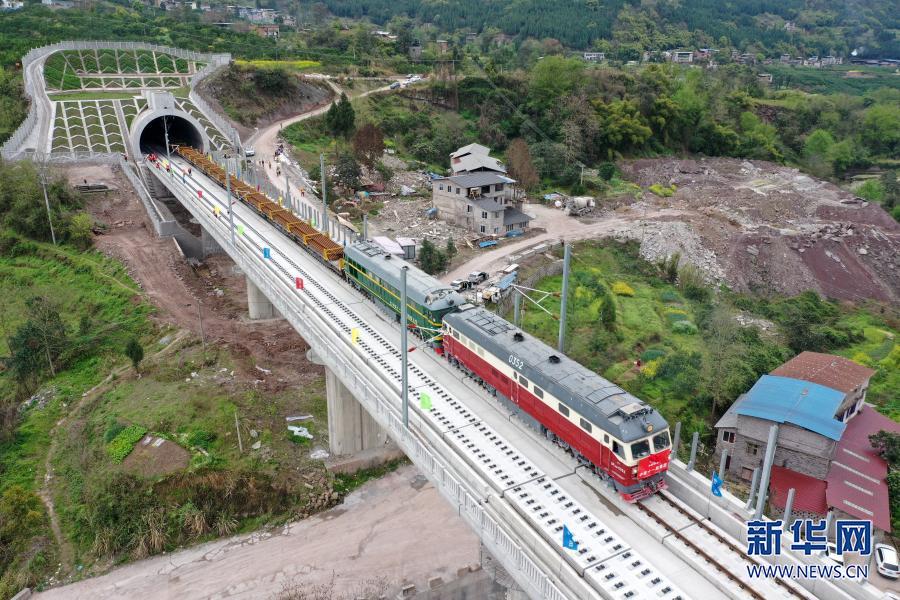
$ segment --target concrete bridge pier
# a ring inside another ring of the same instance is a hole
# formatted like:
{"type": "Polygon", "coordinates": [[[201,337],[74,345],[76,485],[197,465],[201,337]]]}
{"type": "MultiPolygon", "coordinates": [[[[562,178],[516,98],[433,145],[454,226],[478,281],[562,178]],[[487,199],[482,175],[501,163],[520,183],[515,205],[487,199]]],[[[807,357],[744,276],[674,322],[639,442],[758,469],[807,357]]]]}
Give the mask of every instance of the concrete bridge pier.
{"type": "Polygon", "coordinates": [[[280,315],[274,306],[264,294],[250,279],[245,277],[247,292],[247,298],[249,318],[254,320],[280,318],[280,315]]]}
{"type": "Polygon", "coordinates": [[[205,228],[201,228],[201,244],[203,259],[211,255],[225,253],[219,244],[205,228]]]}
{"type": "MultiPolygon", "coordinates": [[[[331,369],[325,366],[329,441],[329,450],[333,456],[328,462],[328,468],[333,471],[350,472],[384,463],[395,458],[403,457],[403,453],[391,442],[386,430],[379,426],[331,369]]],[[[324,364],[311,349],[307,354],[307,359],[316,364],[324,364]]]]}

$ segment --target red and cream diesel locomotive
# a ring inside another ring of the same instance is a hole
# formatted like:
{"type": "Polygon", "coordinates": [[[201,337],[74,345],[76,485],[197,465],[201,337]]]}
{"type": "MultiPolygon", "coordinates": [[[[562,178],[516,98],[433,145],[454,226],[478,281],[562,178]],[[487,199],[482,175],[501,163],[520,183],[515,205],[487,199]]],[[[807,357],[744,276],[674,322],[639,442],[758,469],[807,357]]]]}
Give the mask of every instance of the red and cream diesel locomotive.
{"type": "Polygon", "coordinates": [[[450,363],[467,372],[553,442],[570,451],[601,478],[608,480],[626,501],[634,502],[665,488],[664,479],[671,453],[671,441],[667,422],[654,408],[486,309],[464,305],[457,311],[444,316],[443,351],[450,363]]]}

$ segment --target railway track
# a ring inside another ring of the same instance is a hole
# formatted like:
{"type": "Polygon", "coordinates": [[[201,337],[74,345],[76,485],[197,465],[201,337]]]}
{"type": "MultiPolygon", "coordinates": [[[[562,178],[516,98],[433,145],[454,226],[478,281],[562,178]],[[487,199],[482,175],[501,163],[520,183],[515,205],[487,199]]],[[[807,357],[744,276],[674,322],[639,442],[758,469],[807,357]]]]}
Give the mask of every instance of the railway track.
{"type": "MultiPolygon", "coordinates": [[[[739,577],[734,568],[729,568],[725,563],[725,556],[722,552],[733,558],[737,558],[742,570],[746,564],[764,564],[751,557],[737,544],[690,510],[668,492],[662,491],[646,501],[636,503],[636,507],[668,532],[667,534],[678,540],[702,558],[748,596],[757,600],[772,600],[751,585],[752,580],[739,577]],[[655,510],[648,505],[662,503],[669,514],[664,515],[662,510],[655,510]],[[711,537],[715,548],[703,547],[702,541],[710,541],[711,537]],[[676,519],[671,518],[673,512],[681,517],[676,519]],[[703,530],[699,536],[697,529],[703,530]]],[[[782,579],[771,580],[785,592],[781,597],[808,600],[809,596],[782,579]]]]}
{"type": "MultiPolygon", "coordinates": [[[[645,597],[666,600],[684,600],[689,597],[602,522],[589,513],[554,482],[417,364],[409,363],[409,387],[412,394],[427,392],[433,404],[429,409],[410,409],[410,426],[424,438],[437,437],[448,447],[447,459],[464,463],[466,469],[473,469],[480,475],[469,506],[488,506],[505,519],[525,519],[530,525],[528,539],[543,538],[551,554],[543,553],[540,560],[550,560],[556,570],[566,563],[582,581],[571,586],[579,591],[578,596],[564,595],[555,587],[543,586],[543,597],[558,600],[568,597],[598,597],[626,600],[645,597]],[[565,522],[580,544],[577,552],[566,552],[559,543],[565,522]]],[[[353,329],[360,331],[353,352],[391,388],[398,401],[387,410],[399,413],[400,352],[390,341],[350,307],[362,297],[348,286],[335,285],[320,270],[324,261],[305,262],[310,252],[301,245],[265,230],[268,226],[253,205],[233,203],[233,222],[243,233],[236,238],[235,255],[254,257],[259,269],[269,274],[279,293],[318,316],[337,341],[349,344],[353,329]],[[307,283],[301,288],[293,283],[299,275],[307,283]]],[[[181,194],[193,215],[207,214],[202,225],[227,237],[230,227],[229,219],[217,219],[216,207],[230,206],[218,181],[198,172],[185,179],[155,169],[152,174],[181,194]]],[[[173,156],[172,165],[184,169],[189,163],[173,156]]],[[[532,561],[524,565],[533,572],[540,567],[532,561]]]]}

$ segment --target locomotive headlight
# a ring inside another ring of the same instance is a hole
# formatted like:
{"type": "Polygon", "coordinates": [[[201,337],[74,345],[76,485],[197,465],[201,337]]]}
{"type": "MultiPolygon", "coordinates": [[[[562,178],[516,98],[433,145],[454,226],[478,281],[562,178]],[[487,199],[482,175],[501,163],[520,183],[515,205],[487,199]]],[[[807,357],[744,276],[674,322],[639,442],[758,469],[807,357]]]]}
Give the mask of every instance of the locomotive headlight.
{"type": "Polygon", "coordinates": [[[653,426],[650,424],[649,423],[646,427],[646,431],[648,432],[652,432],[653,430],[653,426]]]}

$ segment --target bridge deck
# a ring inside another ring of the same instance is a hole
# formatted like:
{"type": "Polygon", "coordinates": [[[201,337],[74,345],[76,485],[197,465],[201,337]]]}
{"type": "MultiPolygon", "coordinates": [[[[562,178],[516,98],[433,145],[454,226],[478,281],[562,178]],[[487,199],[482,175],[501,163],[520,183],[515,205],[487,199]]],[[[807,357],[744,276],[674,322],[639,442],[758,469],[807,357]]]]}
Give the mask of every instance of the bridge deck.
{"type": "MultiPolygon", "coordinates": [[[[411,426],[426,427],[439,435],[445,451],[455,452],[478,474],[482,489],[473,490],[479,501],[492,506],[512,524],[523,523],[512,535],[527,547],[552,578],[582,575],[597,597],[618,598],[688,598],[677,586],[690,590],[693,597],[719,597],[722,593],[690,566],[623,515],[616,503],[593,490],[585,481],[570,458],[542,441],[535,432],[513,419],[477,387],[429,351],[412,353],[410,370],[411,426]],[[570,528],[581,545],[578,553],[561,549],[562,524],[570,528]],[[416,407],[419,392],[429,393],[434,408],[423,412],[416,407]],[[546,551],[556,555],[558,564],[547,565],[546,551]]],[[[336,343],[352,347],[359,359],[381,372],[392,385],[399,406],[399,351],[389,340],[399,337],[397,327],[329,270],[244,205],[235,204],[235,225],[243,224],[245,233],[237,239],[238,249],[222,244],[228,253],[245,252],[266,267],[274,285],[282,285],[300,301],[312,307],[333,325],[336,343]],[[294,277],[301,276],[307,282],[303,291],[293,290],[294,277]],[[360,328],[359,342],[354,348],[350,340],[350,329],[360,328]],[[262,261],[262,246],[271,248],[271,260],[262,261]]],[[[230,239],[228,217],[223,213],[217,220],[213,215],[215,205],[224,206],[224,190],[197,172],[183,184],[179,178],[156,173],[222,242],[230,239]],[[202,200],[195,192],[204,189],[202,200]]],[[[781,597],[777,589],[772,589],[771,598],[781,597]]]]}

